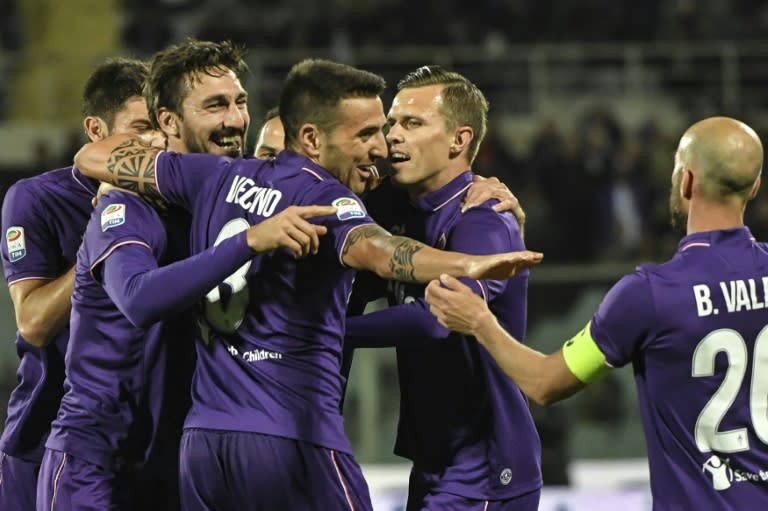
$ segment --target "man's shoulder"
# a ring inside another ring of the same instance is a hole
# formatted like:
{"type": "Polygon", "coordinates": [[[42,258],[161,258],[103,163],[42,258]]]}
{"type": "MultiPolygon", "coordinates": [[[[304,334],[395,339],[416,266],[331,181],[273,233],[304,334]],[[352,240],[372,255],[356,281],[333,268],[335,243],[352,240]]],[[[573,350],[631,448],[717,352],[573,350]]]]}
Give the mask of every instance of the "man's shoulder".
{"type": "Polygon", "coordinates": [[[38,195],[49,193],[56,193],[63,188],[70,188],[77,189],[75,181],[72,174],[73,170],[71,166],[52,170],[28,177],[20,179],[10,186],[8,192],[11,193],[21,191],[38,195]]]}

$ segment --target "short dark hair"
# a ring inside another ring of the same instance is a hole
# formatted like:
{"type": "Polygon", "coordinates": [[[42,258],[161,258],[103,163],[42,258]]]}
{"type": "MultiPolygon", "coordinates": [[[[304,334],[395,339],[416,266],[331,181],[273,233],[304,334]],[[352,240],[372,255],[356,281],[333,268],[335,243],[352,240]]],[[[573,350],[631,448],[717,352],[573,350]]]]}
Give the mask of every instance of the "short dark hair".
{"type": "Polygon", "coordinates": [[[380,96],[386,87],[386,82],[381,76],[344,64],[318,59],[306,59],[293,66],[289,72],[280,95],[279,108],[280,116],[285,132],[285,146],[290,147],[296,142],[299,128],[306,123],[313,123],[323,130],[328,132],[339,120],[337,107],[340,101],[349,98],[371,98],[380,96]]]}
{"type": "Polygon", "coordinates": [[[149,69],[146,63],[139,60],[121,57],[108,59],[97,67],[87,80],[83,90],[82,105],[83,117],[94,116],[102,119],[111,131],[116,113],[120,111],[128,99],[135,96],[141,97],[144,83],[148,76],[149,69]]]}
{"type": "Polygon", "coordinates": [[[487,133],[487,116],[489,108],[489,103],[480,89],[468,79],[459,73],[449,71],[438,65],[427,65],[419,68],[403,77],[397,84],[398,91],[407,88],[415,88],[433,85],[443,85],[442,95],[443,101],[443,106],[440,113],[445,117],[449,128],[454,129],[460,126],[470,126],[474,132],[474,136],[468,147],[468,156],[470,163],[474,161],[481,143],[487,133]]]}
{"type": "Polygon", "coordinates": [[[218,77],[221,69],[226,68],[234,72],[241,83],[245,84],[249,71],[245,58],[247,51],[244,47],[228,41],[214,42],[189,39],[184,42],[161,50],[152,57],[150,64],[150,72],[144,92],[152,125],[158,130],[157,111],[164,107],[181,116],[183,102],[187,97],[191,80],[199,79],[201,73],[218,77]]]}
{"type": "Polygon", "coordinates": [[[279,117],[280,113],[279,110],[279,106],[275,106],[271,108],[264,114],[264,115],[262,123],[262,126],[272,119],[279,117]]]}

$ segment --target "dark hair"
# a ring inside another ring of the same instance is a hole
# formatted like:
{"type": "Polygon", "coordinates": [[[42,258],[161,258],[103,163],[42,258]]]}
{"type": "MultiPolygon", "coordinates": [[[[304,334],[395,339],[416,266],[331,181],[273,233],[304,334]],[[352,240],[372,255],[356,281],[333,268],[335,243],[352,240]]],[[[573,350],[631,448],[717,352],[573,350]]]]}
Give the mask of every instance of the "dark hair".
{"type": "Polygon", "coordinates": [[[262,126],[272,119],[279,117],[280,114],[278,106],[273,106],[275,107],[270,108],[264,115],[262,123],[262,126]]]}
{"type": "Polygon", "coordinates": [[[149,73],[148,64],[139,60],[120,57],[116,58],[110,58],[96,68],[87,80],[83,90],[82,105],[83,117],[92,116],[100,117],[107,125],[111,132],[116,113],[120,111],[128,99],[135,96],[142,96],[142,90],[149,73]]]}
{"type": "Polygon", "coordinates": [[[225,67],[234,73],[243,85],[249,73],[249,68],[244,59],[247,52],[245,48],[228,41],[214,42],[189,39],[182,43],[166,48],[155,54],[150,63],[150,73],[145,86],[144,95],[146,99],[151,123],[158,130],[157,111],[163,107],[181,116],[182,112],[182,105],[188,94],[192,80],[199,80],[200,73],[218,77],[225,67]]]}
{"type": "Polygon", "coordinates": [[[450,129],[454,129],[460,126],[470,126],[474,132],[474,136],[467,149],[467,154],[470,162],[474,161],[487,130],[487,116],[489,108],[489,103],[480,89],[465,77],[458,73],[447,70],[437,65],[423,66],[408,74],[397,83],[398,91],[407,88],[415,88],[433,85],[443,85],[442,96],[442,105],[440,112],[445,118],[450,129]]]}
{"type": "Polygon", "coordinates": [[[321,130],[328,131],[339,121],[338,105],[341,100],[349,98],[371,98],[380,96],[386,86],[386,82],[381,76],[344,64],[318,59],[306,59],[293,66],[289,72],[280,95],[279,110],[285,133],[285,145],[288,149],[296,142],[299,128],[306,123],[315,123],[321,130]]]}

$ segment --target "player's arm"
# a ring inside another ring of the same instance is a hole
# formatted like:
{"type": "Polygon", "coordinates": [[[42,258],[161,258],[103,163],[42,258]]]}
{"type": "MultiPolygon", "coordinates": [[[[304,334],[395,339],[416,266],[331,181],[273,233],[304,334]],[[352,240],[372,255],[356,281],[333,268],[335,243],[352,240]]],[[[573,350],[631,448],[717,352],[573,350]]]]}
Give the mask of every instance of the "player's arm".
{"type": "Polygon", "coordinates": [[[71,297],[74,285],[74,266],[54,280],[42,279],[26,279],[13,282],[9,285],[9,291],[14,307],[16,323],[20,334],[29,344],[39,348],[45,347],[69,321],[71,306],[71,297]]]}
{"type": "Polygon", "coordinates": [[[447,338],[451,333],[443,325],[439,324],[419,300],[405,305],[398,305],[359,316],[347,317],[345,324],[345,344],[354,348],[413,347],[447,338]]]}
{"type": "Polygon", "coordinates": [[[291,206],[278,214],[195,255],[160,268],[148,244],[134,243],[122,245],[98,262],[104,261],[102,270],[104,288],[120,310],[135,326],[144,327],[189,307],[238,269],[257,253],[268,252],[282,247],[292,251],[297,258],[318,252],[319,237],[325,234],[327,228],[307,222],[310,218],[335,214],[336,208],[329,206],[291,206]]]}
{"type": "Polygon", "coordinates": [[[410,238],[392,235],[376,224],[364,224],[350,231],[342,249],[342,260],[344,264],[356,269],[373,271],[383,278],[408,282],[427,282],[438,277],[443,273],[459,277],[465,276],[476,279],[501,279],[511,277],[523,269],[539,263],[544,258],[542,254],[529,251],[522,251],[484,256],[474,256],[461,253],[438,250],[410,238]]]}
{"type": "Polygon", "coordinates": [[[444,276],[428,285],[426,299],[439,322],[450,329],[474,336],[488,351],[506,374],[513,379],[525,394],[538,403],[545,406],[569,397],[605,374],[609,369],[605,357],[592,338],[589,325],[572,339],[566,342],[563,348],[552,354],[546,355],[524,345],[503,329],[485,302],[469,288],[454,278],[444,276]]]}
{"type": "Polygon", "coordinates": [[[84,174],[94,179],[105,182],[138,194],[153,204],[164,204],[165,200],[159,192],[157,185],[155,171],[155,162],[160,149],[148,145],[134,136],[121,134],[108,137],[102,140],[85,144],[74,157],[74,165],[84,174]]]}

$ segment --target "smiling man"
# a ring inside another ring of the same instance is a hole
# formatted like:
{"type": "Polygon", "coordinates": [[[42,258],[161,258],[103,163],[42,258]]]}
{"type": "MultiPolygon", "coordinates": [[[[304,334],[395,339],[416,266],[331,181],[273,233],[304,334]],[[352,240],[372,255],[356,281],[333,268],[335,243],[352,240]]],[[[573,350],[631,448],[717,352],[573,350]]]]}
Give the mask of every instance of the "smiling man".
{"type": "Polygon", "coordinates": [[[442,268],[455,275],[506,277],[541,260],[539,254],[521,253],[474,256],[436,250],[410,239],[391,235],[372,221],[356,194],[366,189],[373,163],[387,153],[383,127],[386,122],[380,96],[386,84],[381,77],[346,65],[322,60],[305,60],[292,67],[281,93],[280,110],[286,133],[286,148],[273,161],[159,153],[123,136],[82,148],[75,159],[86,174],[186,207],[192,214],[192,250],[196,255],[248,225],[261,222],[293,204],[332,204],[336,213],[317,220],[328,230],[308,258],[297,259],[284,251],[273,251],[250,261],[210,294],[203,316],[208,327],[197,345],[198,362],[193,383],[193,406],[187,418],[181,452],[181,484],[185,510],[278,509],[372,509],[368,489],[345,433],[339,408],[343,381],[340,364],[346,307],[356,269],[373,271],[385,278],[423,282],[442,268]]]}
{"type": "Polygon", "coordinates": [[[181,44],[169,47],[159,52],[153,57],[145,92],[152,122],[167,136],[169,150],[186,153],[204,153],[234,157],[242,156],[250,119],[247,107],[248,96],[243,84],[248,73],[248,67],[244,59],[245,50],[227,41],[217,43],[205,41],[189,40],[181,44]]]}

